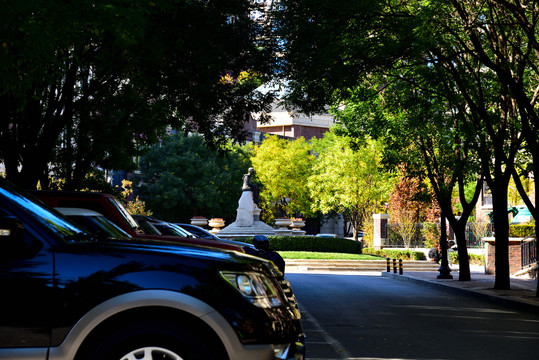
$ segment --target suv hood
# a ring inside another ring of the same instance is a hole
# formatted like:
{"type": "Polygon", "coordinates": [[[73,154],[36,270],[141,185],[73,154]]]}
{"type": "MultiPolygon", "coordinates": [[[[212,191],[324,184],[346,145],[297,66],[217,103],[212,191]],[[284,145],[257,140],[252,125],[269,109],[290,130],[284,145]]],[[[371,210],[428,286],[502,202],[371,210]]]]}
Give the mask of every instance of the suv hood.
{"type": "Polygon", "coordinates": [[[94,252],[106,254],[114,254],[119,257],[122,254],[144,254],[160,256],[164,255],[178,257],[182,258],[186,261],[193,261],[204,262],[208,265],[243,268],[247,267],[253,270],[255,268],[262,272],[263,270],[273,272],[274,265],[268,260],[258,257],[234,251],[228,251],[200,246],[179,244],[171,242],[133,238],[127,239],[108,238],[90,242],[75,242],[68,245],[72,250],[77,251],[94,252]]]}

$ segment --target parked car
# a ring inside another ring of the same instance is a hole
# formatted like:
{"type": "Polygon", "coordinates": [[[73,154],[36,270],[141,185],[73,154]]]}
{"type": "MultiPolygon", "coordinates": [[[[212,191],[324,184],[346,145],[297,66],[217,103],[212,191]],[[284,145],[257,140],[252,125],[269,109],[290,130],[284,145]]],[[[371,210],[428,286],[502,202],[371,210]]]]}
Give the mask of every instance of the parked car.
{"type": "Polygon", "coordinates": [[[171,223],[156,219],[150,216],[137,215],[133,215],[133,217],[137,223],[146,233],[160,235],[168,235],[184,237],[189,237],[193,238],[197,236],[171,223]]]}
{"type": "Polygon", "coordinates": [[[322,233],[318,233],[320,234],[316,234],[315,237],[330,238],[337,238],[337,235],[336,234],[322,233]]]}
{"type": "Polygon", "coordinates": [[[179,226],[197,237],[202,238],[216,240],[221,240],[219,237],[204,229],[198,226],[190,224],[180,223],[173,223],[178,226],[179,226]]]}
{"type": "MultiPolygon", "coordinates": [[[[243,243],[243,248],[246,253],[264,258],[272,261],[276,265],[277,265],[280,271],[284,274],[286,265],[284,260],[278,252],[270,249],[270,240],[265,236],[258,235],[253,237],[253,244],[243,243]]],[[[222,239],[204,229],[192,224],[174,223],[173,225],[179,226],[188,231],[192,234],[197,237],[222,241],[222,239]]]]}
{"type": "MultiPolygon", "coordinates": [[[[140,239],[169,241],[182,243],[243,252],[252,255],[272,260],[276,257],[271,252],[264,249],[258,249],[254,246],[250,244],[226,239],[211,239],[165,234],[157,229],[155,222],[161,221],[152,217],[140,216],[138,217],[141,224],[145,225],[145,229],[130,215],[118,199],[109,194],[94,192],[62,191],[39,191],[35,190],[29,192],[40,200],[52,207],[73,207],[90,209],[102,214],[108,218],[131,236],[140,239]]],[[[281,269],[284,275],[284,268],[282,265],[281,269]]]]}
{"type": "Polygon", "coordinates": [[[251,255],[258,256],[273,261],[278,267],[280,271],[284,274],[285,270],[285,265],[284,261],[278,253],[269,249],[269,241],[266,237],[267,246],[261,242],[255,242],[252,244],[238,241],[234,241],[222,239],[208,232],[211,236],[199,236],[189,232],[176,224],[157,219],[151,216],[133,215],[134,219],[145,232],[156,235],[164,235],[177,236],[192,237],[217,241],[222,242],[230,242],[241,246],[244,252],[251,255]],[[277,262],[276,259],[282,260],[277,262]]]}
{"type": "Polygon", "coordinates": [[[137,359],[182,359],[186,360],[217,359],[243,360],[254,359],[304,359],[304,341],[300,316],[295,299],[286,282],[279,279],[281,274],[271,262],[234,251],[228,251],[167,242],[135,239],[102,239],[98,241],[75,223],[0,178],[0,285],[3,295],[0,310],[0,359],[82,360],[137,359]]]}
{"type": "Polygon", "coordinates": [[[94,235],[98,238],[129,238],[132,237],[107,218],[101,214],[91,210],[80,208],[73,208],[59,207],[54,209],[74,222],[89,233],[94,235]]]}
{"type": "Polygon", "coordinates": [[[126,232],[133,237],[141,239],[170,241],[222,249],[244,252],[241,244],[234,243],[233,241],[214,241],[205,239],[151,234],[144,232],[118,199],[109,194],[94,192],[64,191],[40,191],[34,190],[29,192],[43,202],[52,207],[70,207],[90,209],[104,215],[126,232]]]}

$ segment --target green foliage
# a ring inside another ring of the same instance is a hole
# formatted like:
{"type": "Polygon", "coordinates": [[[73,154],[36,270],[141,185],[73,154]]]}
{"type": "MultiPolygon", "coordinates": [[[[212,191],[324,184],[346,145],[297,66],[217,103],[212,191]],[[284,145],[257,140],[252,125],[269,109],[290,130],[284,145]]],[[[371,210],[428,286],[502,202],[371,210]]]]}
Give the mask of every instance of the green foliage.
{"type": "Polygon", "coordinates": [[[439,242],[440,236],[440,231],[437,223],[428,222],[424,222],[420,231],[424,239],[425,247],[429,249],[433,247],[435,244],[439,242]]]}
{"type": "Polygon", "coordinates": [[[535,234],[535,223],[528,223],[530,224],[514,225],[510,225],[509,228],[509,236],[512,237],[518,237],[522,238],[530,236],[535,234]]]}
{"type": "Polygon", "coordinates": [[[264,214],[264,220],[269,221],[284,214],[288,217],[293,217],[300,213],[304,216],[309,216],[312,212],[310,207],[311,199],[306,183],[310,174],[314,157],[311,153],[311,145],[302,137],[292,141],[281,139],[276,136],[266,136],[259,146],[255,147],[251,160],[256,172],[256,177],[261,183],[260,197],[263,209],[270,210],[264,214]]]}
{"type": "MultiPolygon", "coordinates": [[[[339,238],[326,238],[310,236],[269,236],[270,244],[270,249],[277,251],[300,251],[323,252],[331,253],[336,252],[340,253],[361,254],[362,252],[362,243],[351,240],[339,238]]],[[[249,239],[241,239],[242,242],[252,243],[252,239],[248,238],[249,239]]]]}
{"type": "Polygon", "coordinates": [[[389,257],[391,259],[414,260],[426,260],[426,257],[424,253],[420,251],[406,250],[394,250],[386,249],[376,250],[372,248],[365,248],[362,253],[375,255],[380,256],[385,258],[389,257]]]}
{"type": "MultiPolygon", "coordinates": [[[[468,253],[469,264],[472,265],[484,265],[484,255],[481,255],[468,253]]],[[[450,262],[454,264],[459,264],[459,257],[458,252],[449,252],[448,254],[450,262]]]]}
{"type": "Polygon", "coordinates": [[[141,198],[153,212],[156,217],[171,221],[181,221],[186,222],[193,216],[203,215],[209,218],[216,217],[229,219],[236,215],[237,202],[241,195],[242,177],[247,171],[250,165],[248,160],[249,152],[248,147],[230,146],[226,153],[222,153],[207,146],[201,135],[184,136],[180,134],[165,138],[162,143],[151,148],[147,154],[140,160],[141,175],[134,179],[141,198]]]}
{"type": "MultiPolygon", "coordinates": [[[[94,169],[86,174],[78,186],[78,190],[83,191],[103,192],[121,198],[121,191],[117,187],[113,187],[110,182],[107,181],[105,171],[98,169],[94,169]]],[[[48,181],[48,189],[57,191],[68,190],[65,179],[56,177],[51,177],[47,179],[48,181]]],[[[37,190],[42,190],[43,188],[40,182],[38,182],[37,190]]]]}
{"type": "Polygon", "coordinates": [[[123,190],[118,198],[120,198],[129,214],[134,215],[141,215],[152,216],[153,212],[147,209],[144,201],[140,200],[139,196],[134,196],[133,194],[134,192],[132,182],[127,180],[122,180],[122,188],[123,190]]]}
{"type": "Polygon", "coordinates": [[[0,161],[5,162],[7,178],[25,188],[35,188],[39,179],[44,188],[52,163],[55,175],[66,180],[66,188],[77,189],[86,173],[93,168],[133,170],[141,148],[154,143],[165,134],[168,125],[186,132],[195,131],[204,135],[209,142],[221,144],[232,138],[240,141],[245,137],[244,126],[249,113],[260,112],[264,118],[274,97],[272,93],[260,93],[257,89],[272,75],[274,59],[271,38],[264,36],[265,28],[250,18],[251,1],[123,0],[80,0],[75,3],[61,0],[4,1],[0,15],[0,98],[3,119],[10,119],[0,129],[0,161]]]}
{"type": "Polygon", "coordinates": [[[345,221],[351,223],[355,235],[358,231],[363,229],[365,222],[372,221],[372,214],[380,210],[383,203],[388,199],[395,180],[394,175],[381,169],[381,158],[383,151],[383,146],[381,142],[368,139],[359,142],[349,137],[338,135],[334,130],[326,133],[322,139],[312,141],[317,157],[313,163],[312,175],[308,178],[308,186],[313,200],[311,204],[312,210],[327,214],[332,212],[343,213],[345,221]]]}
{"type": "Polygon", "coordinates": [[[285,259],[311,259],[334,260],[382,260],[383,258],[375,255],[361,254],[337,253],[318,252],[298,251],[279,251],[279,254],[285,259]]]}

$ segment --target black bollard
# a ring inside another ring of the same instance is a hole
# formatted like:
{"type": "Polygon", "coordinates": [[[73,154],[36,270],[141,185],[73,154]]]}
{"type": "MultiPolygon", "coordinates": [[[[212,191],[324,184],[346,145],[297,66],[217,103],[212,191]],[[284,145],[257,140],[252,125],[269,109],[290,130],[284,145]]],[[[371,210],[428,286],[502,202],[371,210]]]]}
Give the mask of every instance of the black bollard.
{"type": "Polygon", "coordinates": [[[389,257],[386,258],[387,268],[387,272],[391,272],[390,259],[389,257]]]}
{"type": "Polygon", "coordinates": [[[403,260],[401,259],[399,259],[399,274],[402,275],[403,273],[403,260]]]}
{"type": "Polygon", "coordinates": [[[396,260],[394,257],[393,262],[393,271],[396,275],[397,271],[397,267],[396,260]]]}

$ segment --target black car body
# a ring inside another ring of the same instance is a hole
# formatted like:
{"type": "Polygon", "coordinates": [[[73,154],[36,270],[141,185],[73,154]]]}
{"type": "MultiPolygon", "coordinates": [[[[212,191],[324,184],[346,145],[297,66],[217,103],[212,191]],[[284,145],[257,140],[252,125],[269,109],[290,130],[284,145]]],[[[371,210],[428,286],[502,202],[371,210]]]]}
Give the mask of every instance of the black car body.
{"type": "Polygon", "coordinates": [[[222,239],[196,226],[176,223],[170,223],[162,220],[156,219],[150,216],[134,215],[133,218],[146,233],[154,235],[185,236],[194,237],[200,239],[211,240],[221,242],[226,242],[241,246],[245,253],[267,259],[275,263],[275,259],[281,260],[276,264],[284,276],[285,269],[285,262],[277,252],[269,249],[269,240],[267,240],[267,246],[261,247],[251,244],[234,240],[228,240],[222,239]],[[180,235],[182,231],[186,235],[180,235]]]}
{"type": "MultiPolygon", "coordinates": [[[[0,178],[0,284],[3,296],[0,311],[0,359],[101,359],[139,358],[154,351],[163,358],[202,359],[302,359],[304,355],[300,317],[295,300],[286,282],[280,279],[281,274],[271,262],[233,251],[222,251],[202,247],[147,240],[95,240],[57,212],[30,198],[0,178]]],[[[148,354],[145,359],[158,358],[148,354]]]]}
{"type": "Polygon", "coordinates": [[[190,224],[180,223],[174,223],[174,224],[179,226],[185,230],[200,238],[210,239],[215,240],[221,240],[219,237],[204,229],[198,226],[190,224]]]}

